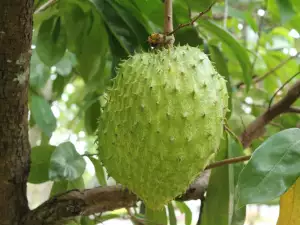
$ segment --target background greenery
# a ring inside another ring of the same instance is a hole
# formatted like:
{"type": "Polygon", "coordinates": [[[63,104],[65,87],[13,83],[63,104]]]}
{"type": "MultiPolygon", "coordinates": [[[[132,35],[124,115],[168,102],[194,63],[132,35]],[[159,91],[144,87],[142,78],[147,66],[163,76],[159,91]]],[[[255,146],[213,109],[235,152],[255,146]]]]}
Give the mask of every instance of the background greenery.
{"type": "MultiPolygon", "coordinates": [[[[105,101],[105,87],[110,86],[110,80],[116,75],[115,70],[119,62],[135,52],[149,51],[147,38],[152,32],[163,32],[163,2],[159,0],[63,0],[52,1],[46,8],[39,8],[47,2],[43,0],[35,0],[34,28],[32,50],[30,85],[30,136],[32,148],[32,162],[29,183],[36,184],[48,182],[46,186],[51,188],[50,196],[75,188],[87,188],[114,184],[113,178],[108,178],[99,158],[95,155],[94,134],[101,106],[105,101]]],[[[197,46],[207,53],[219,72],[228,80],[231,112],[227,116],[231,130],[240,135],[248,124],[266,110],[275,91],[291,77],[299,71],[300,31],[300,0],[227,0],[217,2],[210,12],[206,14],[192,26],[181,29],[175,34],[176,44],[197,46]]],[[[245,206],[233,213],[236,201],[232,198],[243,164],[237,164],[226,169],[213,169],[206,204],[204,208],[201,225],[243,224],[245,217],[245,206]],[[215,223],[211,218],[215,217],[216,212],[220,215],[215,223]]],[[[129,217],[126,212],[95,215],[92,219],[84,217],[75,219],[70,224],[90,225],[113,218],[130,217],[134,223],[152,220],[164,224],[176,224],[174,208],[178,209],[185,214],[185,224],[191,224],[192,213],[185,203],[175,201],[166,208],[166,213],[141,213],[138,206],[129,217]]],[[[250,154],[268,138],[282,130],[299,126],[300,114],[294,113],[286,113],[278,117],[265,127],[265,132],[262,138],[255,140],[251,147],[243,150],[230,136],[226,136],[220,152],[219,159],[250,154]]],[[[191,17],[206,9],[213,2],[209,0],[174,0],[174,26],[190,21],[191,17]]],[[[277,204],[277,200],[271,202],[283,189],[264,199],[264,204],[277,204]]],[[[41,196],[35,196],[29,187],[32,207],[36,207],[41,196]]],[[[249,197],[253,192],[248,190],[242,203],[258,202],[249,197]]],[[[273,99],[274,103],[286,93],[286,87],[273,99]]],[[[250,174],[244,176],[253,185],[258,183],[250,174]]],[[[299,75],[291,81],[288,86],[299,80],[299,75]]],[[[278,178],[275,173],[270,182],[274,182],[278,178]]],[[[300,99],[293,105],[300,108],[300,99]]],[[[265,158],[261,156],[257,161],[264,162],[265,158]]],[[[276,156],[271,164],[276,162],[276,156]]],[[[255,198],[260,199],[261,195],[255,198]]]]}

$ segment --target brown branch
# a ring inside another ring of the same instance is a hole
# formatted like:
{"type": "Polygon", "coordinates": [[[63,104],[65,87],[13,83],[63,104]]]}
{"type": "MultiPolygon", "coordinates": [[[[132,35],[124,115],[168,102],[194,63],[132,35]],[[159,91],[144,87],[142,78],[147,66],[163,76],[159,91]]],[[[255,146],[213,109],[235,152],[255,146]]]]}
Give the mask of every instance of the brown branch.
{"type": "Polygon", "coordinates": [[[259,138],[264,132],[264,127],[277,116],[283,113],[287,110],[289,110],[290,106],[299,98],[300,94],[300,80],[299,80],[289,89],[285,97],[283,97],[280,101],[273,105],[268,109],[248,126],[243,133],[240,138],[242,143],[244,147],[248,147],[254,139],[259,138]]]}
{"type": "Polygon", "coordinates": [[[300,115],[300,108],[294,107],[288,107],[290,108],[286,109],[284,113],[299,113],[300,115]]]}
{"type": "Polygon", "coordinates": [[[168,35],[172,35],[177,31],[182,28],[184,28],[184,27],[193,25],[196,21],[197,20],[205,14],[210,11],[212,7],[216,2],[215,0],[205,11],[201,12],[189,22],[184,24],[181,24],[177,27],[171,32],[168,33],[168,35]]]}
{"type": "MultiPolygon", "coordinates": [[[[83,215],[84,216],[122,208],[134,207],[139,199],[136,195],[123,188],[119,185],[114,186],[100,187],[83,190],[72,190],[52,198],[30,212],[23,220],[22,225],[51,225],[62,224],[63,221],[74,217],[83,215]]],[[[191,200],[196,200],[205,193],[208,183],[210,171],[204,171],[200,176],[189,188],[184,194],[175,199],[180,201],[191,200]]]]}

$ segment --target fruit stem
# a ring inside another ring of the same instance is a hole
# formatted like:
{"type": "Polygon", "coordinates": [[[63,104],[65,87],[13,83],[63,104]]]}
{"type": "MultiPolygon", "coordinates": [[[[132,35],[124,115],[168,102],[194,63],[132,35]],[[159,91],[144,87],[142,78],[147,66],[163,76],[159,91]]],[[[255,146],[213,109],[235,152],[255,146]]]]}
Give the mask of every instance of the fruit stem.
{"type": "Polygon", "coordinates": [[[164,31],[165,35],[167,35],[173,31],[173,13],[172,4],[172,0],[165,0],[164,3],[165,3],[165,7],[164,16],[165,16],[164,21],[164,31]]]}
{"type": "Polygon", "coordinates": [[[165,43],[165,46],[168,47],[172,47],[174,42],[174,36],[169,36],[169,34],[173,32],[173,0],[164,0],[165,7],[164,14],[164,34],[167,39],[165,43]]]}

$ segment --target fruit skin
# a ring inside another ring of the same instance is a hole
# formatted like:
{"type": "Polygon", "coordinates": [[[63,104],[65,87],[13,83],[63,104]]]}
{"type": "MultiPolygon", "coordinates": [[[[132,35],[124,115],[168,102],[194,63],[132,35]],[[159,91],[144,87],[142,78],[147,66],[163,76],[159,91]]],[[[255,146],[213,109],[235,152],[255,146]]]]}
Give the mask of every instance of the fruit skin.
{"type": "Polygon", "coordinates": [[[148,53],[138,53],[131,57],[120,65],[112,87],[108,92],[109,98],[107,103],[103,110],[99,123],[97,143],[100,157],[110,176],[133,192],[145,202],[146,206],[152,209],[159,209],[177,196],[183,193],[188,187],[210,162],[218,149],[223,132],[223,124],[227,108],[228,96],[225,81],[216,71],[207,56],[198,48],[186,46],[180,46],[148,53]]]}

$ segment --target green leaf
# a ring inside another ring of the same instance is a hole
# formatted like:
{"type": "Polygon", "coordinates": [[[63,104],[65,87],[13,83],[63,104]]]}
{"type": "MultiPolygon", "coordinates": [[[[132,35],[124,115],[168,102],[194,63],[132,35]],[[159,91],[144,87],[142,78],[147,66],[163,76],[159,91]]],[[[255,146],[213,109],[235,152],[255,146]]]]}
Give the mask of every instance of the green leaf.
{"type": "Polygon", "coordinates": [[[110,1],[112,6],[124,21],[131,30],[136,37],[140,45],[146,50],[148,47],[147,41],[146,41],[149,35],[149,31],[150,29],[146,26],[146,22],[141,13],[133,4],[128,1],[124,1],[117,0],[113,1],[110,1]]]}
{"type": "Polygon", "coordinates": [[[289,0],[276,0],[280,13],[281,21],[283,24],[289,21],[295,14],[295,12],[292,5],[289,0]]]}
{"type": "Polygon", "coordinates": [[[67,51],[62,59],[55,65],[57,73],[60,75],[65,76],[69,75],[71,73],[73,66],[74,64],[75,66],[75,55],[70,52],[67,51]]]}
{"type": "Polygon", "coordinates": [[[191,9],[191,10],[196,11],[197,11],[201,12],[206,10],[213,2],[213,0],[200,0],[202,1],[194,0],[186,0],[186,1],[188,5],[191,9]]]}
{"type": "Polygon", "coordinates": [[[55,181],[52,186],[50,194],[50,197],[52,197],[56,195],[60,194],[66,191],[68,187],[68,181],[64,180],[60,180],[62,181],[55,181]]]}
{"type": "Polygon", "coordinates": [[[97,99],[93,104],[89,106],[85,112],[84,119],[85,125],[85,129],[87,133],[87,134],[91,135],[95,134],[96,128],[97,130],[98,123],[97,121],[100,116],[101,112],[101,106],[99,101],[97,99]]]}
{"type": "Polygon", "coordinates": [[[37,53],[39,57],[46,65],[51,66],[59,62],[64,55],[66,48],[67,40],[64,26],[61,21],[61,17],[52,16],[51,18],[46,20],[42,23],[38,32],[36,48],[37,53]]]}
{"type": "Polygon", "coordinates": [[[116,214],[109,213],[111,214],[102,215],[98,217],[97,216],[97,221],[102,222],[113,219],[120,218],[120,215],[116,214]]]}
{"type": "Polygon", "coordinates": [[[152,210],[146,207],[146,215],[147,225],[155,225],[159,224],[162,225],[166,225],[168,224],[168,220],[165,207],[161,210],[152,210]]]}
{"type": "Polygon", "coordinates": [[[180,202],[176,201],[176,205],[181,212],[182,213],[186,214],[185,215],[185,225],[191,225],[192,223],[192,213],[190,209],[184,202],[180,202]]]}
{"type": "MultiPolygon", "coordinates": [[[[73,3],[69,1],[59,1],[59,6],[64,22],[68,41],[67,45],[69,50],[76,52],[76,48],[81,47],[83,37],[82,37],[84,32],[88,29],[89,29],[90,23],[89,18],[82,7],[78,4],[73,3]]],[[[96,49],[99,46],[95,45],[96,49]]],[[[101,42],[101,39],[98,40],[101,42]]]]}
{"type": "MultiPolygon", "coordinates": [[[[108,37],[103,21],[100,16],[95,10],[91,10],[85,17],[89,20],[89,26],[86,26],[80,37],[80,44],[76,45],[76,54],[78,61],[78,70],[80,74],[83,78],[85,82],[89,81],[90,79],[98,73],[99,69],[103,69],[100,71],[100,75],[102,75],[102,70],[105,68],[99,68],[101,65],[101,61],[107,52],[108,50],[108,37]]],[[[103,77],[98,76],[98,81],[103,77]]]]}
{"type": "Polygon", "coordinates": [[[296,180],[300,174],[300,128],[290,128],[292,129],[287,129],[275,134],[269,138],[261,145],[256,149],[248,163],[242,171],[239,177],[237,188],[238,203],[239,207],[249,203],[261,203],[272,200],[283,194],[296,180]]]}
{"type": "Polygon", "coordinates": [[[68,181],[67,190],[80,189],[84,189],[85,187],[84,181],[82,176],[74,180],[68,181]]]}
{"type": "Polygon", "coordinates": [[[50,67],[46,65],[42,62],[38,56],[36,51],[34,50],[32,50],[32,54],[30,64],[30,85],[36,88],[43,88],[48,80],[50,76],[50,67]]]}
{"type": "Polygon", "coordinates": [[[85,188],[84,181],[82,177],[80,177],[76,179],[71,181],[65,180],[58,180],[53,182],[53,185],[50,193],[50,197],[52,197],[59,194],[63,193],[69,190],[78,189],[83,189],[85,188]]]}
{"type": "MultiPolygon", "coordinates": [[[[246,216],[246,207],[244,207],[237,209],[235,204],[237,200],[235,197],[235,190],[239,175],[243,168],[243,163],[236,163],[234,164],[230,164],[229,167],[229,183],[230,199],[229,210],[229,214],[231,218],[229,218],[230,223],[228,224],[233,225],[244,225],[245,220],[246,216]]],[[[244,156],[243,148],[241,144],[236,142],[232,137],[228,135],[228,158],[232,158],[242,156],[244,156]]]]}
{"type": "Polygon", "coordinates": [[[243,75],[244,81],[247,87],[248,91],[252,80],[251,78],[250,69],[251,65],[249,57],[247,51],[231,34],[214,23],[207,20],[199,20],[198,22],[199,26],[210,32],[216,36],[218,38],[229,46],[235,55],[238,60],[243,71],[243,75]]]}
{"type": "Polygon", "coordinates": [[[227,62],[226,64],[225,58],[219,48],[213,45],[209,45],[209,50],[211,59],[215,64],[216,69],[224,78],[227,82],[226,84],[228,93],[229,94],[228,107],[230,111],[228,112],[227,113],[226,117],[227,119],[230,118],[232,109],[232,93],[231,82],[229,72],[227,66],[227,62]]]}
{"type": "Polygon", "coordinates": [[[37,184],[45,182],[49,180],[49,178],[48,174],[50,163],[50,159],[52,154],[55,149],[55,146],[47,145],[43,146],[37,146],[32,148],[31,151],[31,160],[30,171],[28,181],[30,183],[37,184]]]}
{"type": "Polygon", "coordinates": [[[203,40],[200,37],[197,31],[194,27],[186,27],[188,28],[181,29],[176,32],[175,37],[175,45],[184,45],[188,44],[189,46],[198,47],[198,46],[203,44],[203,40]]]}
{"type": "Polygon", "coordinates": [[[82,216],[80,221],[81,225],[96,225],[96,221],[91,219],[87,216],[82,216]]]}
{"type": "Polygon", "coordinates": [[[54,115],[48,102],[43,98],[39,96],[33,94],[31,97],[31,101],[30,110],[32,114],[32,116],[36,123],[46,135],[51,136],[53,131],[56,129],[56,119],[54,115]]]}
{"type": "Polygon", "coordinates": [[[93,164],[95,169],[96,176],[100,185],[102,186],[106,186],[107,185],[106,178],[103,166],[101,165],[101,161],[92,157],[93,156],[89,156],[89,158],[93,164]]]}
{"type": "Polygon", "coordinates": [[[63,76],[57,75],[56,79],[54,80],[52,88],[53,88],[52,91],[53,91],[53,95],[56,99],[61,97],[59,96],[61,96],[63,92],[65,87],[68,83],[72,77],[71,75],[69,76],[65,76],[67,77],[63,76]]]}
{"type": "Polygon", "coordinates": [[[65,142],[59,145],[58,145],[54,152],[53,152],[50,163],[49,177],[50,179],[55,181],[63,179],[71,181],[76,179],[80,177],[83,173],[85,169],[86,165],[86,163],[82,156],[78,154],[76,150],[74,145],[70,142],[65,142]]]}
{"type": "Polygon", "coordinates": [[[128,26],[124,20],[118,12],[113,6],[113,1],[103,0],[91,0],[94,5],[101,16],[105,23],[106,30],[109,38],[111,49],[114,55],[120,58],[125,58],[127,55],[132,54],[135,49],[138,45],[138,41],[136,36],[128,26]]]}
{"type": "Polygon", "coordinates": [[[177,222],[174,208],[171,202],[170,204],[169,202],[168,207],[169,221],[170,225],[177,225],[177,222]]]}
{"type": "MultiPolygon", "coordinates": [[[[229,206],[230,201],[229,196],[230,192],[229,191],[229,173],[228,166],[224,166],[217,168],[213,169],[210,176],[208,188],[201,219],[201,225],[227,225],[230,217],[229,206]],[[218,216],[215,216],[217,212],[218,216]]],[[[228,157],[228,141],[227,136],[221,143],[220,149],[216,157],[216,160],[219,161],[224,159],[228,157]]]]}
{"type": "MultiPolygon", "coordinates": [[[[157,28],[161,28],[163,25],[163,20],[164,6],[163,1],[159,0],[151,0],[151,4],[149,4],[149,1],[141,0],[131,0],[132,3],[136,5],[136,6],[139,10],[141,12],[146,16],[151,25],[152,23],[156,25],[157,28]]],[[[176,4],[177,0],[173,3],[176,4]]]]}

